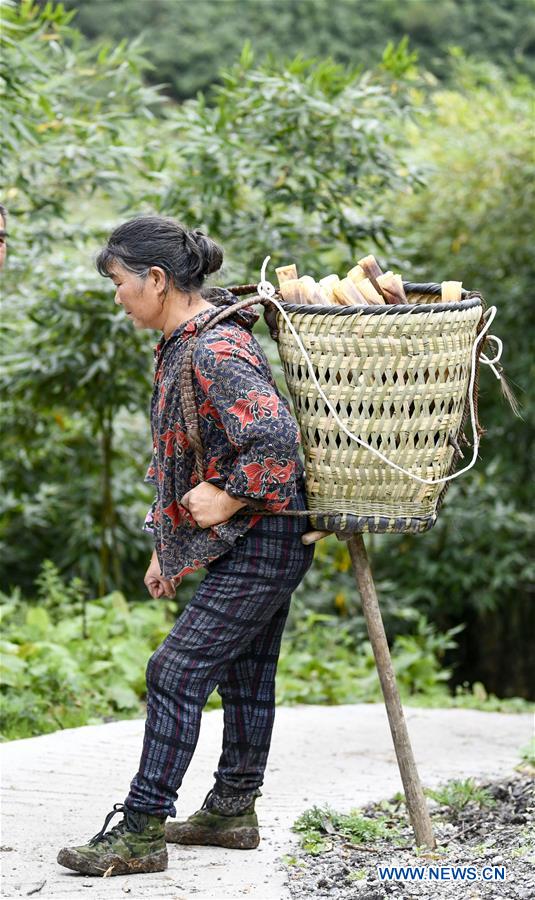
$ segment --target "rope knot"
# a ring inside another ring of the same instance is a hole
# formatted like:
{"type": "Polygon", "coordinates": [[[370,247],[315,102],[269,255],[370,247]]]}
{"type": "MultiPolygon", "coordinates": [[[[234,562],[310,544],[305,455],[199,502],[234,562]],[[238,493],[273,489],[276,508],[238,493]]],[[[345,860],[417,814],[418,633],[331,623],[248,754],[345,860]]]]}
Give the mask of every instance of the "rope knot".
{"type": "Polygon", "coordinates": [[[503,343],[499,337],[488,333],[485,342],[486,343],[494,343],[496,347],[495,357],[489,358],[485,353],[481,352],[480,357],[480,361],[484,364],[489,366],[498,380],[502,379],[501,371],[497,367],[497,365],[500,361],[503,350],[503,343]]]}
{"type": "Polygon", "coordinates": [[[264,260],[261,271],[261,277],[260,281],[257,285],[257,292],[259,296],[266,300],[270,300],[275,296],[276,290],[273,284],[266,279],[266,273],[267,265],[271,256],[267,256],[264,260]]]}

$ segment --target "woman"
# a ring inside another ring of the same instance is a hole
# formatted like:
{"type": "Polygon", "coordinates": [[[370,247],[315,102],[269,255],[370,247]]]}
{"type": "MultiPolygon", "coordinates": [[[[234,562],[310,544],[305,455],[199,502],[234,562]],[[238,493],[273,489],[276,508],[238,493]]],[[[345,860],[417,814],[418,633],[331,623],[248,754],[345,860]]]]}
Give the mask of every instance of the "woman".
{"type": "Polygon", "coordinates": [[[302,464],[298,455],[299,431],[286,400],[279,394],[265,354],[250,330],[259,315],[244,309],[218,324],[200,331],[221,309],[235,302],[235,297],[223,288],[200,292],[205,276],[220,269],[223,251],[201,231],[187,231],[171,219],[151,216],[134,219],[115,229],[97,260],[97,269],[116,284],[115,301],[138,328],[158,329],[164,332],[155,350],[155,371],[151,410],[153,456],[145,479],[155,484],[155,498],[144,526],[154,539],[154,551],[144,580],[151,597],[172,597],[183,576],[203,566],[208,574],[147,666],[147,716],[140,764],[124,803],[115,805],[100,831],[87,845],[60,850],[58,862],[68,868],[91,875],[160,871],[167,867],[166,842],[211,844],[245,849],[257,847],[259,836],[254,804],[264,777],[274,717],[274,683],[281,638],[292,594],[312,563],[314,547],[302,545],[301,536],[310,526],[306,516],[260,516],[256,510],[306,509],[302,464]],[[197,744],[202,709],[215,686],[222,697],[224,712],[223,747],[213,786],[200,809],[185,822],[164,824],[167,817],[176,815],[174,801],[197,744]],[[180,369],[188,341],[195,337],[193,369],[200,433],[204,450],[204,480],[196,474],[194,453],[187,438],[180,393],[180,369]],[[123,820],[106,832],[111,817],[120,811],[123,820]]]}

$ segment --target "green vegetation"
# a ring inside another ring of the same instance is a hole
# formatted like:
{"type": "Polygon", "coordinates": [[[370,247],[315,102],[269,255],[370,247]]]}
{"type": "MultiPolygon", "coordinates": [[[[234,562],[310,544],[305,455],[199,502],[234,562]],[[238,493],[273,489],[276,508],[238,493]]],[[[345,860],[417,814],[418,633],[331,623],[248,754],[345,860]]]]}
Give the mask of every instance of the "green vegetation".
{"type": "Polygon", "coordinates": [[[301,835],[300,846],[307,852],[316,855],[326,851],[332,846],[331,835],[337,835],[356,845],[379,839],[392,839],[398,836],[399,832],[386,815],[372,818],[363,814],[360,809],[353,809],[347,814],[338,813],[327,806],[323,808],[315,806],[302,814],[293,825],[293,830],[301,835]]]}
{"type": "MultiPolygon", "coordinates": [[[[323,808],[315,806],[304,811],[294,823],[293,828],[300,836],[300,846],[307,854],[318,855],[344,844],[369,844],[368,850],[379,849],[377,845],[394,839],[396,843],[395,850],[412,849],[413,838],[407,832],[411,829],[405,795],[398,791],[393,797],[342,814],[327,806],[323,808]]],[[[466,829],[468,833],[481,816],[489,816],[490,835],[495,834],[492,828],[502,817],[499,813],[500,794],[507,797],[507,792],[502,789],[497,792],[493,787],[479,784],[472,778],[463,780],[451,779],[437,789],[424,788],[424,793],[438,805],[430,810],[432,818],[438,823],[446,822],[457,828],[461,825],[464,832],[467,822],[473,823],[466,829]]],[[[513,855],[525,855],[533,851],[533,839],[530,831],[522,829],[519,834],[522,839],[520,846],[514,848],[513,855]]],[[[446,857],[449,851],[449,837],[442,836],[432,852],[434,858],[446,857]]],[[[481,843],[466,848],[470,855],[483,857],[489,845],[484,839],[481,843]]],[[[295,856],[285,858],[286,865],[303,865],[304,859],[295,856]]],[[[416,855],[429,856],[429,847],[422,846],[414,848],[416,855]]],[[[364,876],[357,871],[352,877],[358,881],[364,876]]],[[[457,845],[458,835],[454,834],[451,848],[457,845]]]]}
{"type": "MultiPolygon", "coordinates": [[[[75,578],[66,584],[54,564],[46,560],[37,580],[34,600],[28,601],[17,588],[11,595],[0,595],[2,633],[0,667],[1,692],[0,739],[21,738],[69,727],[143,715],[145,694],[145,667],[151,654],[170,631],[178,610],[174,601],[128,602],[118,590],[101,597],[92,598],[82,580],[75,578]]],[[[277,699],[279,703],[321,703],[380,702],[381,694],[370,645],[358,635],[364,630],[362,621],[355,630],[338,622],[334,616],[319,615],[302,607],[305,594],[302,584],[296,593],[293,620],[284,638],[277,678],[277,699]]],[[[445,683],[449,673],[440,668],[444,648],[456,646],[451,634],[440,635],[426,621],[419,621],[416,635],[395,640],[392,655],[402,695],[411,705],[472,705],[478,708],[523,711],[529,707],[525,701],[500,701],[480,695],[450,697],[445,683]]],[[[208,702],[208,708],[219,707],[221,698],[215,690],[208,702]]]]}
{"type": "Polygon", "coordinates": [[[117,588],[133,591],[148,552],[140,529],[141,510],[151,497],[141,483],[141,467],[148,436],[144,413],[150,389],[150,339],[131,334],[126,323],[113,313],[110,293],[92,270],[91,259],[105,224],[84,212],[94,196],[118,209],[134,202],[133,186],[139,173],[151,168],[149,147],[138,140],[139,122],[150,121],[157,94],[142,83],[144,61],[136,47],[82,48],[62,7],[49,4],[41,15],[32,3],[15,4],[7,0],[2,9],[2,75],[5,86],[2,160],[11,239],[5,277],[2,328],[5,363],[1,378],[4,451],[1,471],[6,486],[0,506],[1,582],[30,590],[44,558],[52,558],[66,575],[83,577],[99,594],[117,588]]]}
{"type": "Polygon", "coordinates": [[[495,801],[488,789],[478,786],[472,777],[464,780],[452,779],[440,788],[435,790],[429,789],[424,790],[427,795],[441,806],[446,807],[450,815],[456,816],[470,804],[475,804],[480,807],[486,807],[495,805],[495,801]]]}
{"type": "Polygon", "coordinates": [[[62,7],[47,6],[42,14],[27,1],[18,7],[9,2],[4,10],[8,94],[4,168],[13,232],[3,325],[7,353],[3,387],[6,448],[4,478],[10,489],[3,501],[1,535],[5,549],[0,564],[3,583],[30,589],[42,559],[51,558],[65,574],[81,577],[98,593],[118,588],[135,596],[140,589],[147,538],[140,532],[142,503],[150,503],[150,494],[141,483],[145,452],[149,444],[147,406],[150,393],[151,339],[132,331],[113,307],[110,287],[92,271],[90,261],[111,225],[98,212],[122,218],[134,211],[160,210],[202,227],[223,242],[228,260],[222,277],[228,282],[248,280],[259,268],[266,251],[293,254],[310,265],[316,257],[320,233],[325,253],[351,260],[358,242],[386,236],[387,224],[377,205],[377,190],[394,192],[406,178],[401,161],[401,128],[382,133],[377,123],[386,116],[401,123],[407,111],[407,90],[387,69],[360,77],[329,62],[296,61],[287,67],[255,69],[247,53],[219,90],[215,107],[200,98],[156,116],[157,93],[143,86],[141,49],[121,44],[112,51],[80,48],[62,7]],[[23,544],[10,541],[16,531],[28,536],[23,544]],[[65,476],[66,467],[77,472],[74,486],[65,476]],[[344,143],[336,145],[335,131],[344,143]]]}
{"type": "Polygon", "coordinates": [[[535,737],[533,737],[530,743],[523,748],[522,749],[522,759],[525,760],[535,766],[535,737]]]}
{"type": "Polygon", "coordinates": [[[436,91],[424,116],[411,127],[413,163],[426,165],[426,186],[401,194],[397,208],[392,208],[392,229],[396,237],[392,251],[384,257],[417,280],[441,280],[458,275],[467,287],[481,291],[487,302],[499,308],[493,330],[504,340],[503,366],[520,402],[522,418],[515,418],[502,398],[498,382],[489,370],[481,372],[480,421],[486,429],[476,470],[452,484],[436,528],[423,538],[402,537],[380,541],[376,558],[376,575],[394,582],[399,603],[416,606],[443,630],[463,621],[467,626],[460,640],[458,682],[475,673],[491,691],[503,695],[532,695],[535,673],[533,654],[526,648],[525,635],[533,631],[532,585],[535,573],[531,551],[534,529],[531,469],[531,427],[535,410],[531,388],[535,373],[528,343],[532,288],[535,266],[529,235],[535,202],[535,160],[530,126],[535,97],[534,85],[523,78],[511,83],[494,67],[473,65],[461,58],[455,68],[455,90],[436,91]]]}
{"type": "MultiPolygon", "coordinates": [[[[281,703],[343,703],[380,701],[382,696],[371,646],[366,638],[363,620],[341,624],[336,616],[323,614],[300,608],[299,600],[294,600],[293,627],[289,631],[285,653],[281,657],[278,670],[278,698],[281,703]]],[[[445,650],[456,646],[453,637],[460,629],[453,629],[446,634],[437,634],[433,625],[420,616],[414,634],[398,635],[393,642],[392,653],[400,692],[405,697],[425,696],[429,700],[447,700],[449,694],[445,685],[452,673],[440,666],[445,650]]]]}
{"type": "Polygon", "coordinates": [[[45,563],[38,582],[36,603],[24,603],[19,594],[3,599],[1,606],[3,639],[1,643],[2,703],[2,738],[7,739],[26,737],[63,728],[80,726],[104,720],[142,715],[141,698],[145,691],[144,663],[170,630],[165,605],[158,601],[128,604],[121,593],[115,592],[97,599],[88,599],[83,583],[74,579],[69,585],[63,585],[53,564],[45,563]]]}
{"type": "Polygon", "coordinates": [[[449,77],[447,47],[457,46],[482,60],[488,59],[505,67],[535,74],[535,4],[531,0],[349,0],[197,0],[194,4],[181,0],[66,0],[65,7],[77,11],[75,23],[90,38],[105,38],[115,43],[143,32],[147,55],[154,67],[148,75],[153,83],[165,83],[167,92],[179,100],[193,96],[200,90],[206,90],[221,77],[219,72],[236,61],[246,40],[250,42],[260,63],[269,54],[277,58],[291,58],[298,52],[307,57],[331,56],[340,64],[368,68],[378,63],[383,49],[390,40],[396,45],[407,34],[420,57],[421,65],[441,78],[449,77]]]}

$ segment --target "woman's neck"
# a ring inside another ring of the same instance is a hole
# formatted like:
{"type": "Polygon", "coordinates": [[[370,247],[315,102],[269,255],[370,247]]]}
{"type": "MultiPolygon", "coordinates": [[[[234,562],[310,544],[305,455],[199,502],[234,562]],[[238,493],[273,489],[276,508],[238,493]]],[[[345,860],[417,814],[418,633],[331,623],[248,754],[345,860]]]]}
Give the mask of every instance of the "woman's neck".
{"type": "Polygon", "coordinates": [[[166,341],[176,329],[205,310],[215,308],[213,304],[205,300],[200,294],[196,295],[191,295],[177,292],[166,298],[165,306],[166,314],[161,325],[166,341]]]}

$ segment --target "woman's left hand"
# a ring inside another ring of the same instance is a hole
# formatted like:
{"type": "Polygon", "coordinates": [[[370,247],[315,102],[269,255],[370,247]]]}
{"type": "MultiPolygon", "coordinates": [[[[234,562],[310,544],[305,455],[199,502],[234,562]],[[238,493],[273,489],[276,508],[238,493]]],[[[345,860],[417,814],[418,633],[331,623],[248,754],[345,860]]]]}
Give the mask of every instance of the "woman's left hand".
{"type": "Polygon", "coordinates": [[[183,496],[179,502],[188,510],[201,528],[205,528],[225,522],[239,509],[247,504],[233,498],[223,490],[208,482],[201,482],[183,496]]]}

